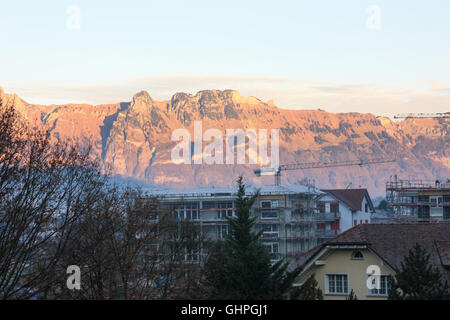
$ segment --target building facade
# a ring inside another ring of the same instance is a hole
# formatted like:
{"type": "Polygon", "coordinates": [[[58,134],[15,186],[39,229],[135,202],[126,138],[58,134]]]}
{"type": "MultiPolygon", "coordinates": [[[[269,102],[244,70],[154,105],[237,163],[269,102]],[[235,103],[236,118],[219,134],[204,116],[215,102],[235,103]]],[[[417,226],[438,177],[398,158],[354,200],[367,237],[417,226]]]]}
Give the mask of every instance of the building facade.
{"type": "MultiPolygon", "coordinates": [[[[251,210],[251,214],[257,217],[255,228],[255,232],[262,231],[261,241],[271,253],[273,262],[283,258],[290,258],[299,253],[304,252],[316,246],[320,241],[334,237],[339,230],[329,234],[324,233],[317,229],[317,223],[331,218],[330,215],[319,213],[316,207],[316,198],[324,193],[313,186],[293,185],[282,185],[278,186],[246,186],[246,193],[250,196],[259,190],[259,196],[251,210]]],[[[199,231],[202,237],[211,240],[224,239],[230,230],[226,217],[234,217],[236,213],[236,188],[203,188],[189,190],[165,190],[149,192],[147,196],[156,199],[161,209],[166,212],[173,211],[179,220],[188,219],[200,225],[199,231]]],[[[338,214],[332,220],[338,219],[338,214]]]]}
{"type": "MultiPolygon", "coordinates": [[[[281,185],[277,186],[246,186],[246,192],[249,197],[259,191],[259,196],[251,210],[251,214],[256,217],[255,232],[261,231],[261,242],[268,248],[274,262],[284,258],[289,260],[293,257],[337,236],[343,231],[350,229],[354,225],[359,224],[370,223],[370,217],[374,210],[370,197],[366,189],[328,190],[319,190],[313,186],[293,185],[281,185]]],[[[153,191],[148,193],[148,197],[156,200],[163,212],[171,212],[180,220],[189,220],[194,222],[198,225],[201,238],[212,241],[224,239],[229,231],[227,217],[234,217],[236,213],[236,188],[200,188],[199,189],[167,190],[153,191]]],[[[201,255],[203,250],[198,250],[201,255]]]]}
{"type": "MultiPolygon", "coordinates": [[[[325,233],[337,235],[341,232],[343,232],[358,224],[366,224],[371,223],[371,217],[375,210],[368,192],[367,189],[335,189],[331,190],[322,190],[324,193],[318,196],[316,202],[319,216],[322,215],[329,218],[323,221],[318,221],[317,228],[320,232],[321,229],[325,233]]],[[[322,239],[322,242],[327,239],[322,239]]]]}
{"type": "Polygon", "coordinates": [[[408,221],[437,222],[445,220],[450,220],[450,180],[441,181],[409,180],[400,180],[395,177],[395,180],[386,182],[386,198],[388,205],[392,207],[395,218],[402,221],[408,221]]]}

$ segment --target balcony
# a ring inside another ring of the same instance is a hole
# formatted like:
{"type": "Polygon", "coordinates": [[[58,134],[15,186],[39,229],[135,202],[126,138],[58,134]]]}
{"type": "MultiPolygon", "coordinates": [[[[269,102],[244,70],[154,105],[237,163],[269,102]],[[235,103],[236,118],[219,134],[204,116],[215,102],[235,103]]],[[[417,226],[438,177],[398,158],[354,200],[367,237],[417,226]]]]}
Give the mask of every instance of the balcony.
{"type": "Polygon", "coordinates": [[[308,226],[312,225],[316,223],[316,220],[312,218],[305,218],[301,219],[292,219],[286,222],[286,225],[301,225],[308,226]]]}
{"type": "Polygon", "coordinates": [[[340,212],[322,212],[314,214],[314,219],[317,221],[332,221],[339,220],[341,215],[340,216],[340,212]]]}
{"type": "Polygon", "coordinates": [[[261,238],[264,239],[269,239],[278,238],[279,236],[279,232],[277,231],[264,231],[262,234],[261,238]]]}

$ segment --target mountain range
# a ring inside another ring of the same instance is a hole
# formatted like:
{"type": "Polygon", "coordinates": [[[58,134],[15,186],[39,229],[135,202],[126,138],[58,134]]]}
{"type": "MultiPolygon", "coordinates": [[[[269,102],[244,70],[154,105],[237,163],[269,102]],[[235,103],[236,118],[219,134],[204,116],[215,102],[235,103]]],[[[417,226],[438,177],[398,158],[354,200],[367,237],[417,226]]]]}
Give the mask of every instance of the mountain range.
{"type": "Polygon", "coordinates": [[[225,135],[226,129],[279,129],[280,164],[341,161],[378,158],[395,158],[397,162],[358,166],[286,171],[282,172],[282,183],[305,183],[305,179],[321,188],[367,188],[373,197],[385,196],[385,182],[395,175],[404,179],[424,179],[429,180],[450,178],[450,119],[427,119],[409,118],[402,121],[393,121],[386,117],[377,117],[368,113],[330,113],[323,110],[291,110],[279,108],[271,101],[265,102],[253,97],[243,97],[235,90],[205,90],[194,94],[176,93],[167,101],[154,101],[148,92],[142,91],[135,94],[129,102],[97,105],[81,104],[41,105],[28,103],[15,94],[7,94],[0,86],[0,95],[4,101],[13,104],[18,111],[32,126],[49,128],[53,139],[69,139],[82,145],[91,145],[105,169],[110,168],[112,173],[124,177],[130,177],[149,185],[173,188],[201,187],[205,186],[226,187],[233,186],[239,174],[243,174],[247,182],[255,184],[273,184],[273,176],[258,177],[252,172],[259,166],[254,164],[233,165],[229,164],[175,164],[171,159],[171,152],[177,142],[170,140],[175,129],[186,128],[193,135],[194,120],[202,120],[203,132],[213,127],[225,135]]]}

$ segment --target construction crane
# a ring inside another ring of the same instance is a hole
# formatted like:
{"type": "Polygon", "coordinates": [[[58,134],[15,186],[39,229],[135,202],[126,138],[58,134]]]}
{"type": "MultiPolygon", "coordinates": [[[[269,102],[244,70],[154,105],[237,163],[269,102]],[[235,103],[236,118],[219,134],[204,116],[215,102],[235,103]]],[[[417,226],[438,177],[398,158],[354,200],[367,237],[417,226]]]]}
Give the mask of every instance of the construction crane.
{"type": "Polygon", "coordinates": [[[421,113],[413,114],[415,113],[399,114],[394,116],[394,119],[398,119],[417,118],[450,118],[450,112],[446,112],[444,113],[421,113]]]}
{"type": "Polygon", "coordinates": [[[369,159],[365,160],[356,160],[337,162],[323,162],[301,163],[297,163],[281,165],[276,168],[262,168],[254,170],[255,176],[270,175],[275,175],[275,184],[276,186],[280,185],[281,181],[281,171],[304,169],[326,168],[330,167],[353,166],[359,166],[371,164],[394,162],[397,161],[394,159],[369,159]]]}

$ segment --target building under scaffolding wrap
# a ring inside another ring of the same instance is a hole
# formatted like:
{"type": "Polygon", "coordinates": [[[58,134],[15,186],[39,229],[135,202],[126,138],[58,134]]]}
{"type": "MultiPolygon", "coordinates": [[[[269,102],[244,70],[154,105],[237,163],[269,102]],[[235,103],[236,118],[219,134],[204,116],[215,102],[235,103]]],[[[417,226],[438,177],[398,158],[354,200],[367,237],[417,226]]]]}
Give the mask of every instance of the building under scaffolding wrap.
{"type": "MultiPolygon", "coordinates": [[[[327,239],[335,237],[339,233],[338,229],[328,233],[317,230],[317,223],[332,219],[338,220],[340,215],[334,214],[326,216],[317,210],[315,200],[323,192],[311,185],[307,186],[299,185],[281,185],[277,186],[247,186],[246,192],[249,197],[258,190],[260,195],[250,212],[257,217],[255,231],[262,231],[261,241],[267,246],[272,255],[272,260],[276,261],[284,257],[289,258],[294,255],[308,250],[327,239]]],[[[158,201],[161,212],[173,212],[179,220],[187,219],[194,221],[200,226],[199,231],[202,237],[212,240],[223,239],[228,232],[229,228],[226,217],[236,216],[236,188],[201,188],[194,189],[150,191],[147,198],[158,201]]]]}
{"type": "Polygon", "coordinates": [[[442,181],[438,180],[433,181],[421,180],[400,180],[395,177],[393,181],[386,182],[386,198],[388,205],[392,207],[394,214],[394,218],[404,221],[409,221],[437,222],[450,219],[450,179],[442,181]]]}

